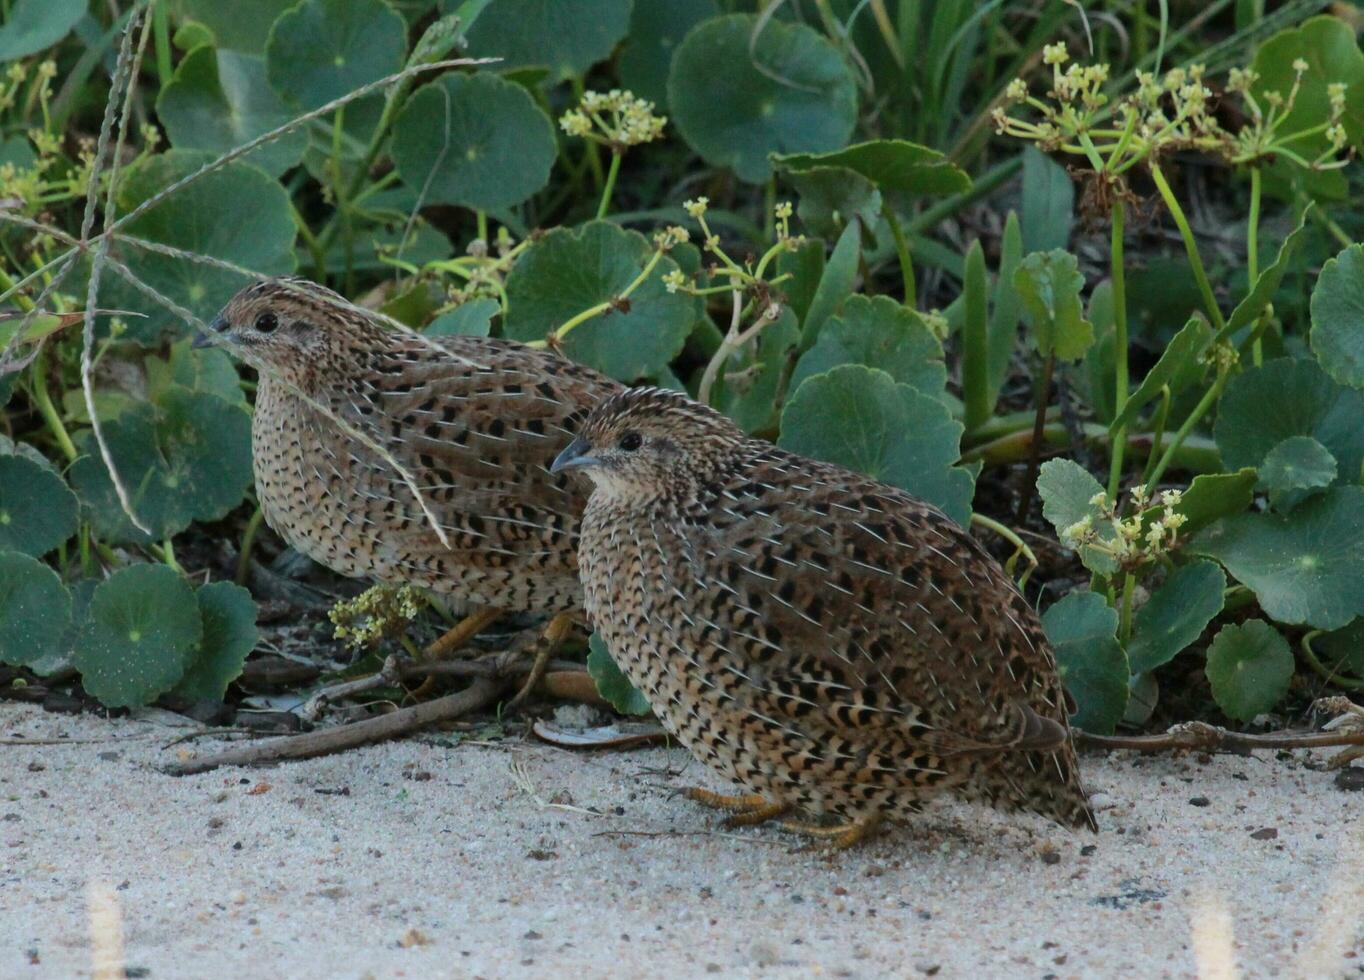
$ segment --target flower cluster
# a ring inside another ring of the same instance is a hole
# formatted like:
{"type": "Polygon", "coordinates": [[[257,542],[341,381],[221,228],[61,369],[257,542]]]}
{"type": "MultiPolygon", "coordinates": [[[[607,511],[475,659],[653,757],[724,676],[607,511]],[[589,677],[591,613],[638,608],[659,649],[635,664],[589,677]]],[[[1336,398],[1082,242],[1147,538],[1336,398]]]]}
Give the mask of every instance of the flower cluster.
{"type": "Polygon", "coordinates": [[[1188,519],[1176,509],[1182,500],[1182,491],[1168,490],[1152,496],[1144,486],[1138,485],[1130,491],[1130,516],[1121,516],[1115,503],[1102,490],[1088,502],[1093,511],[1062,531],[1060,536],[1063,544],[1073,549],[1091,549],[1108,554],[1122,568],[1131,569],[1162,557],[1178,548],[1178,531],[1188,519]]]}
{"type": "Polygon", "coordinates": [[[421,611],[427,601],[416,588],[406,585],[399,587],[376,585],[354,598],[336,603],[329,612],[329,618],[334,626],[334,636],[356,649],[374,645],[387,636],[399,634],[421,611]]]}
{"type": "Polygon", "coordinates": [[[558,122],[566,134],[605,144],[618,153],[625,148],[654,141],[662,137],[667,118],[654,114],[654,103],[637,97],[627,90],[614,89],[605,93],[589,91],[584,94],[578,107],[565,113],[558,122]]]}

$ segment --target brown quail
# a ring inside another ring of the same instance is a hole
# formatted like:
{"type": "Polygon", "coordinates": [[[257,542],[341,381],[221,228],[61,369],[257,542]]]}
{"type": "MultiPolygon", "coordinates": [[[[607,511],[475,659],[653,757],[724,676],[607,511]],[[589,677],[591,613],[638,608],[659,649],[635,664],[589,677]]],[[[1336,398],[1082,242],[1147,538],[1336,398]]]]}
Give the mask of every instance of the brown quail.
{"type": "Polygon", "coordinates": [[[581,469],[596,483],[585,514],[579,556],[588,614],[624,673],[645,695],[663,723],[698,759],[743,786],[747,795],[728,797],[693,789],[692,798],[734,810],[733,823],[755,823],[793,811],[816,819],[817,825],[792,825],[847,847],[889,817],[903,817],[940,792],[1004,809],[1033,811],[1069,827],[1096,827],[1079,782],[1063,691],[1051,649],[1034,612],[996,561],[946,514],[898,489],[747,437],[723,416],[675,392],[642,387],[615,394],[594,411],[553,466],[559,472],[581,469]]]}
{"type": "Polygon", "coordinates": [[[585,489],[548,470],[591,407],[622,385],[550,352],[487,337],[451,336],[424,339],[394,328],[321,286],[299,279],[260,281],[235,295],[212,326],[218,340],[260,371],[252,433],[256,488],[266,521],[292,546],[339,573],[419,586],[486,610],[469,621],[474,628],[488,623],[494,609],[564,614],[582,607],[575,555],[585,489]],[[443,542],[402,476],[387,460],[336,423],[336,418],[381,447],[406,469],[447,537],[443,542]]]}

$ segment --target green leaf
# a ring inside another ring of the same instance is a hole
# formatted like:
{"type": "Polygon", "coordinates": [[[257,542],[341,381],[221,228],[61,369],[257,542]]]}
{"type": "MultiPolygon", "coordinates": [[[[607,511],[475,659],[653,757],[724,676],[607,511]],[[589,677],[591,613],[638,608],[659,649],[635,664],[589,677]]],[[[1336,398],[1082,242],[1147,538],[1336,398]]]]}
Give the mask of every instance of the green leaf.
{"type": "Polygon", "coordinates": [[[987,343],[988,383],[989,401],[992,406],[997,404],[1018,340],[1018,329],[1022,313],[1022,303],[1012,281],[1024,254],[1018,214],[1011,210],[1007,217],[1000,247],[1000,258],[989,323],[987,343]]]}
{"type": "Polygon", "coordinates": [[[1033,253],[1064,250],[1069,242],[1074,212],[1074,185],[1067,170],[1031,145],[1027,145],[1023,152],[1022,201],[1022,242],[1025,253],[1033,253]]]}
{"type": "Polygon", "coordinates": [[[642,693],[633,686],[617,666],[599,635],[595,633],[590,637],[587,668],[600,694],[610,702],[615,710],[621,714],[641,716],[652,712],[649,703],[642,693]]]}
{"type": "Polygon", "coordinates": [[[1271,303],[1304,240],[1309,205],[1300,216],[1296,227],[1283,242],[1273,263],[1261,271],[1247,296],[1236,306],[1221,333],[1223,337],[1229,336],[1241,329],[1252,324],[1271,303]]]}
{"type": "Polygon", "coordinates": [[[937,506],[964,527],[969,519],[975,480],[968,470],[953,465],[959,458],[962,427],[940,400],[897,382],[886,372],[859,365],[842,365],[804,380],[782,411],[779,445],[789,450],[856,470],[905,490],[937,506]]]}
{"type": "MultiPolygon", "coordinates": [[[[1331,15],[1309,18],[1298,27],[1281,31],[1263,43],[1256,53],[1252,68],[1258,76],[1251,90],[1261,106],[1267,105],[1267,92],[1276,91],[1286,99],[1298,76],[1293,63],[1301,58],[1309,66],[1299,82],[1292,110],[1278,121],[1277,131],[1284,134],[1295,134],[1326,122],[1330,115],[1328,86],[1337,82],[1345,85],[1345,112],[1341,121],[1351,144],[1357,149],[1364,149],[1364,61],[1353,29],[1342,20],[1331,15]]],[[[1328,147],[1328,141],[1323,132],[1292,140],[1292,150],[1309,161],[1328,147]]]]}
{"type": "Polygon", "coordinates": [[[817,168],[792,176],[791,181],[799,196],[797,213],[804,227],[811,235],[832,237],[838,235],[849,221],[857,217],[865,227],[874,227],[882,204],[881,195],[870,181],[849,170],[829,167],[817,168]]]}
{"type": "Polygon", "coordinates": [[[1364,388],[1364,245],[1356,244],[1345,249],[1324,264],[1312,293],[1311,302],[1311,346],[1320,364],[1335,381],[1356,388],[1364,388]]]}
{"type": "Polygon", "coordinates": [[[807,348],[815,342],[825,322],[835,314],[852,293],[858,270],[860,254],[860,230],[858,222],[850,222],[841,234],[829,259],[823,270],[803,321],[802,330],[802,345],[807,348]]]}
{"type": "Polygon", "coordinates": [[[1287,514],[1246,513],[1225,518],[1198,535],[1189,545],[1194,551],[1217,559],[1238,580],[1253,590],[1263,610],[1278,622],[1328,629],[1339,628],[1364,611],[1364,486],[1338,486],[1305,501],[1287,514]]]}
{"type": "Polygon", "coordinates": [[[467,30],[468,55],[472,57],[495,57],[504,59],[494,67],[500,71],[530,66],[549,68],[554,82],[584,75],[595,64],[609,57],[617,42],[626,35],[630,24],[631,0],[579,0],[570,4],[557,0],[492,0],[467,30]]]}
{"type": "MultiPolygon", "coordinates": [[[[229,150],[283,124],[293,116],[266,82],[264,61],[259,58],[204,46],[189,53],[180,63],[171,82],[161,92],[156,102],[156,111],[174,148],[208,151],[216,155],[229,150]]],[[[304,130],[295,130],[251,152],[243,159],[274,177],[298,163],[308,143],[304,130]]]]}
{"type": "Polygon", "coordinates": [[[1195,641],[1223,608],[1226,579],[1221,568],[1213,562],[1196,561],[1177,569],[1138,611],[1133,621],[1132,636],[1127,648],[1130,668],[1134,674],[1150,671],[1168,662],[1195,641]]]}
{"type": "Polygon", "coordinates": [[[1339,464],[1339,481],[1357,482],[1364,466],[1364,428],[1359,424],[1364,415],[1364,393],[1335,384],[1314,360],[1282,358],[1242,372],[1229,383],[1220,403],[1213,434],[1224,465],[1229,469],[1262,466],[1270,450],[1292,436],[1310,436],[1326,448],[1339,464]]]}
{"type": "Polygon", "coordinates": [[[1070,719],[1073,724],[1084,731],[1096,734],[1110,734],[1122,718],[1128,702],[1130,672],[1127,657],[1117,640],[1118,614],[1096,593],[1075,591],[1053,604],[1042,616],[1042,625],[1054,648],[1060,677],[1077,704],[1078,710],[1070,719]]]}
{"type": "MultiPolygon", "coordinates": [[[[1037,489],[1043,503],[1043,514],[1056,530],[1058,537],[1064,539],[1069,529],[1087,519],[1103,543],[1113,542],[1116,533],[1098,505],[1092,502],[1096,496],[1104,493],[1103,487],[1086,469],[1071,460],[1058,458],[1046,461],[1039,469],[1037,489]]],[[[1078,551],[1082,563],[1093,572],[1108,575],[1117,570],[1117,564],[1112,555],[1092,545],[1085,545],[1078,551]]]]}
{"type": "MultiPolygon", "coordinates": [[[[643,271],[655,250],[643,235],[603,221],[592,221],[576,231],[557,227],[530,246],[516,263],[506,282],[509,307],[505,328],[506,337],[517,340],[539,340],[582,311],[602,303],[612,303],[643,271]]],[[[701,312],[696,298],[680,293],[668,293],[661,278],[678,267],[672,258],[666,256],[660,260],[647,280],[628,297],[628,310],[612,309],[573,328],[563,342],[566,355],[625,382],[655,375],[677,355],[701,312]]]]}
{"type": "Polygon", "coordinates": [[[1045,356],[1053,354],[1063,360],[1079,360],[1094,341],[1093,327],[1084,317],[1080,297],[1084,282],[1075,256],[1060,250],[1031,253],[1022,260],[1014,276],[1014,287],[1023,305],[1033,330],[1038,350],[1045,356]]]}
{"type": "Polygon", "coordinates": [[[5,21],[0,26],[0,63],[13,61],[47,49],[63,39],[86,13],[87,0],[13,0],[6,8],[5,21]]]}
{"type": "Polygon", "coordinates": [[[46,565],[28,555],[12,551],[0,551],[0,662],[16,666],[24,666],[61,653],[63,639],[71,621],[71,597],[56,573],[46,565]]]}
{"type": "Polygon", "coordinates": [[[0,551],[16,551],[35,557],[40,557],[67,540],[76,532],[79,524],[79,512],[77,499],[60,477],[50,469],[19,455],[0,455],[0,551]]]}
{"type": "Polygon", "coordinates": [[[1111,423],[1116,414],[1116,394],[1114,386],[1116,351],[1116,329],[1114,303],[1111,280],[1102,280],[1092,289],[1086,314],[1095,331],[1095,342],[1086,352],[1077,372],[1083,399],[1094,412],[1096,420],[1111,423]]]}
{"type": "Polygon", "coordinates": [[[1335,481],[1337,474],[1336,461],[1327,449],[1310,436],[1294,436],[1283,441],[1270,450],[1259,470],[1260,485],[1270,491],[1272,499],[1281,497],[1291,491],[1327,487],[1335,481]]]}
{"type": "MultiPolygon", "coordinates": [[[[295,229],[290,199],[283,187],[253,166],[235,163],[204,176],[151,208],[124,229],[130,235],[235,263],[265,276],[290,273],[294,268],[295,229]],[[243,202],[251,202],[251,221],[241,221],[243,202]]],[[[119,241],[111,250],[143,281],[207,321],[245,284],[240,275],[200,263],[153,253],[119,241]]],[[[147,158],[129,171],[119,191],[119,210],[125,213],[165,187],[198,169],[210,157],[197,152],[173,150],[147,158]]],[[[163,308],[118,281],[111,272],[105,279],[119,288],[116,306],[149,314],[145,320],[130,319],[125,337],[151,346],[167,334],[184,335],[185,325],[167,316],[163,308]]]]}
{"type": "Polygon", "coordinates": [[[382,0],[304,0],[279,17],[271,31],[265,52],[267,76],[271,86],[286,103],[305,110],[318,107],[373,81],[403,69],[407,47],[406,26],[401,16],[382,0]]]}
{"type": "Polygon", "coordinates": [[[249,416],[241,408],[209,394],[170,385],[155,404],[137,403],[105,426],[106,439],[118,471],[130,493],[134,512],[154,532],[151,539],[132,526],[124,515],[102,459],[87,444],[87,453],[71,465],[71,480],[86,508],[88,518],[101,537],[113,543],[146,543],[175,535],[195,521],[218,520],[241,501],[252,478],[249,416]]]}
{"type": "Polygon", "coordinates": [[[859,143],[831,152],[777,154],[772,161],[776,168],[794,174],[807,173],[821,168],[838,167],[853,171],[883,190],[925,195],[943,195],[963,192],[971,187],[970,177],[938,151],[905,140],[883,139],[859,143]]]}
{"type": "Polygon", "coordinates": [[[1251,620],[1241,624],[1227,625],[1220,630],[1208,650],[1206,672],[1215,700],[1227,716],[1244,723],[1270,710],[1287,694],[1294,669],[1294,659],[1287,641],[1268,624],[1260,620],[1251,620]]]}
{"type": "Polygon", "coordinates": [[[147,388],[149,400],[157,401],[171,384],[215,395],[231,403],[245,407],[246,401],[240,379],[230,355],[221,348],[213,347],[198,349],[192,348],[190,339],[186,338],[172,345],[167,360],[156,357],[145,358],[143,363],[147,373],[147,388]]]}
{"type": "MultiPolygon", "coordinates": [[[[736,356],[730,367],[722,371],[714,390],[713,399],[715,405],[748,433],[763,431],[776,427],[778,402],[777,397],[788,363],[788,355],[799,343],[800,333],[794,312],[789,307],[784,309],[778,319],[764,330],[759,339],[756,358],[746,364],[736,356]],[[731,381],[724,376],[731,371],[739,373],[741,378],[731,381]]],[[[794,390],[797,384],[794,380],[789,383],[789,389],[794,390]]]]}
{"type": "MultiPolygon", "coordinates": [[[[1245,511],[1252,503],[1258,478],[1256,469],[1244,468],[1232,473],[1202,474],[1195,477],[1190,485],[1183,493],[1180,503],[1174,507],[1175,512],[1184,516],[1185,522],[1179,531],[1181,537],[1186,539],[1220,518],[1245,511]]],[[[1143,519],[1147,524],[1163,512],[1163,507],[1154,507],[1143,512],[1143,519]]]]}
{"type": "Polygon", "coordinates": [[[822,239],[812,238],[801,243],[793,250],[780,253],[777,259],[778,274],[789,277],[781,286],[785,293],[786,302],[796,315],[799,322],[803,324],[826,268],[825,243],[822,239]]]}
{"type": "Polygon", "coordinates": [[[1210,325],[1199,315],[1193,315],[1174,337],[1138,387],[1129,397],[1122,412],[1116,417],[1110,428],[1111,433],[1134,422],[1142,407],[1160,396],[1161,388],[1168,385],[1172,397],[1196,383],[1206,371],[1202,356],[1212,342],[1214,334],[1210,325]]]}
{"type": "Polygon", "coordinates": [[[941,398],[945,390],[947,377],[941,344],[919,314],[884,296],[870,297],[856,295],[848,298],[840,312],[825,323],[815,344],[801,356],[791,377],[789,389],[795,392],[805,379],[844,364],[859,364],[884,370],[898,383],[908,385],[929,396],[941,398]]]}
{"type": "Polygon", "coordinates": [[[229,582],[213,582],[200,587],[195,593],[202,622],[202,638],[191,664],[174,689],[175,693],[192,700],[222,701],[228,685],[240,675],[246,658],[255,647],[259,639],[256,623],[257,607],[248,590],[229,582]]]}
{"type": "Polygon", "coordinates": [[[187,17],[209,29],[213,35],[215,45],[220,49],[259,56],[264,54],[271,28],[281,13],[297,4],[299,0],[233,0],[229,4],[219,0],[182,0],[187,17]]]}
{"type": "Polygon", "coordinates": [[[447,336],[454,335],[477,336],[490,336],[492,319],[502,311],[500,305],[496,300],[484,297],[472,299],[453,309],[439,315],[422,331],[430,336],[447,336]]]}
{"type": "Polygon", "coordinates": [[[202,636],[202,619],[194,593],[183,576],[165,565],[141,564],[121,568],[95,589],[85,621],[78,633],[72,661],[81,672],[84,689],[108,707],[131,707],[146,704],[174,687],[192,662],[202,636]]]}
{"type": "Polygon", "coordinates": [[[1346,672],[1364,681],[1364,617],[1353,620],[1347,627],[1319,635],[1311,641],[1312,648],[1323,665],[1333,673],[1346,672]]]}
{"type": "Polygon", "coordinates": [[[491,74],[449,74],[415,91],[394,124],[392,154],[402,180],[425,202],[455,204],[481,210],[499,210],[521,203],[546,185],[557,151],[553,125],[526,89],[491,74]]]}
{"type": "Polygon", "coordinates": [[[742,180],[758,184],[772,176],[772,153],[820,152],[844,146],[856,122],[857,98],[854,77],[838,50],[822,35],[806,25],[774,19],[762,21],[751,15],[734,15],[705,21],[688,34],[675,54],[668,83],[668,100],[678,128],[687,143],[712,165],[732,168],[742,180]]]}
{"type": "Polygon", "coordinates": [[[652,101],[665,110],[667,105],[667,80],[676,49],[688,32],[699,23],[715,16],[719,12],[715,0],[670,0],[661,3],[636,0],[632,7],[628,35],[616,60],[617,71],[624,86],[638,96],[652,101]]]}

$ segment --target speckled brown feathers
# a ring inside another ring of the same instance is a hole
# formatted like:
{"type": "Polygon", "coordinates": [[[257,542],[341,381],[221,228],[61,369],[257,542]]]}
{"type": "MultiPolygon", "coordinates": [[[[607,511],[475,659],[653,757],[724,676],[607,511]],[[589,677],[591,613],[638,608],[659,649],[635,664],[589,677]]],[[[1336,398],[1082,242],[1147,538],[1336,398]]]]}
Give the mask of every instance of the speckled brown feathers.
{"type": "Polygon", "coordinates": [[[966,532],[939,511],[897,489],[746,437],[725,418],[673,392],[640,388],[614,396],[594,412],[556,466],[581,469],[597,483],[585,516],[580,557],[588,613],[625,673],[646,695],[665,725],[702,761],[769,801],[851,821],[906,814],[938,793],[1043,815],[1071,827],[1095,827],[1079,782],[1063,694],[1051,650],[1034,613],[1003,570],[966,532]]]}
{"type": "Polygon", "coordinates": [[[581,608],[575,551],[585,489],[547,471],[555,455],[571,438],[588,409],[622,386],[607,378],[548,352],[490,338],[448,337],[426,340],[395,330],[322,287],[300,280],[264,281],[242,291],[227,306],[214,327],[231,348],[261,372],[252,431],[257,491],[267,522],[293,546],[342,574],[413,584],[471,603],[504,609],[558,612],[581,608]],[[398,471],[362,441],[346,434],[337,418],[385,448],[413,477],[448,538],[443,544],[398,471]]]}

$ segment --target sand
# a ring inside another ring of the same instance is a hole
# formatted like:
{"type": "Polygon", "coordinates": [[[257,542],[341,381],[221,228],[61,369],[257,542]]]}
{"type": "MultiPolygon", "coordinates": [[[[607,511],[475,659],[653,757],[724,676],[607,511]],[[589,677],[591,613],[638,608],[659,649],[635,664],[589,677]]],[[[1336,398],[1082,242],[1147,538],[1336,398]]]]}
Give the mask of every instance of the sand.
{"type": "Polygon", "coordinates": [[[1007,977],[1364,976],[1364,794],[1341,790],[1312,758],[1086,756],[1083,767],[1100,809],[1101,834],[1075,836],[1030,819],[1008,819],[961,806],[940,807],[858,850],[830,857],[773,830],[719,831],[713,815],[670,791],[695,782],[722,788],[680,751],[570,752],[532,741],[487,741],[437,734],[269,769],[223,770],[179,780],[157,772],[156,764],[221,745],[211,738],[165,747],[184,731],[154,720],[55,715],[25,705],[3,704],[0,721],[0,977],[87,977],[95,964],[122,958],[131,977],[1007,977]],[[71,739],[71,744],[14,744],[18,739],[71,739]]]}

